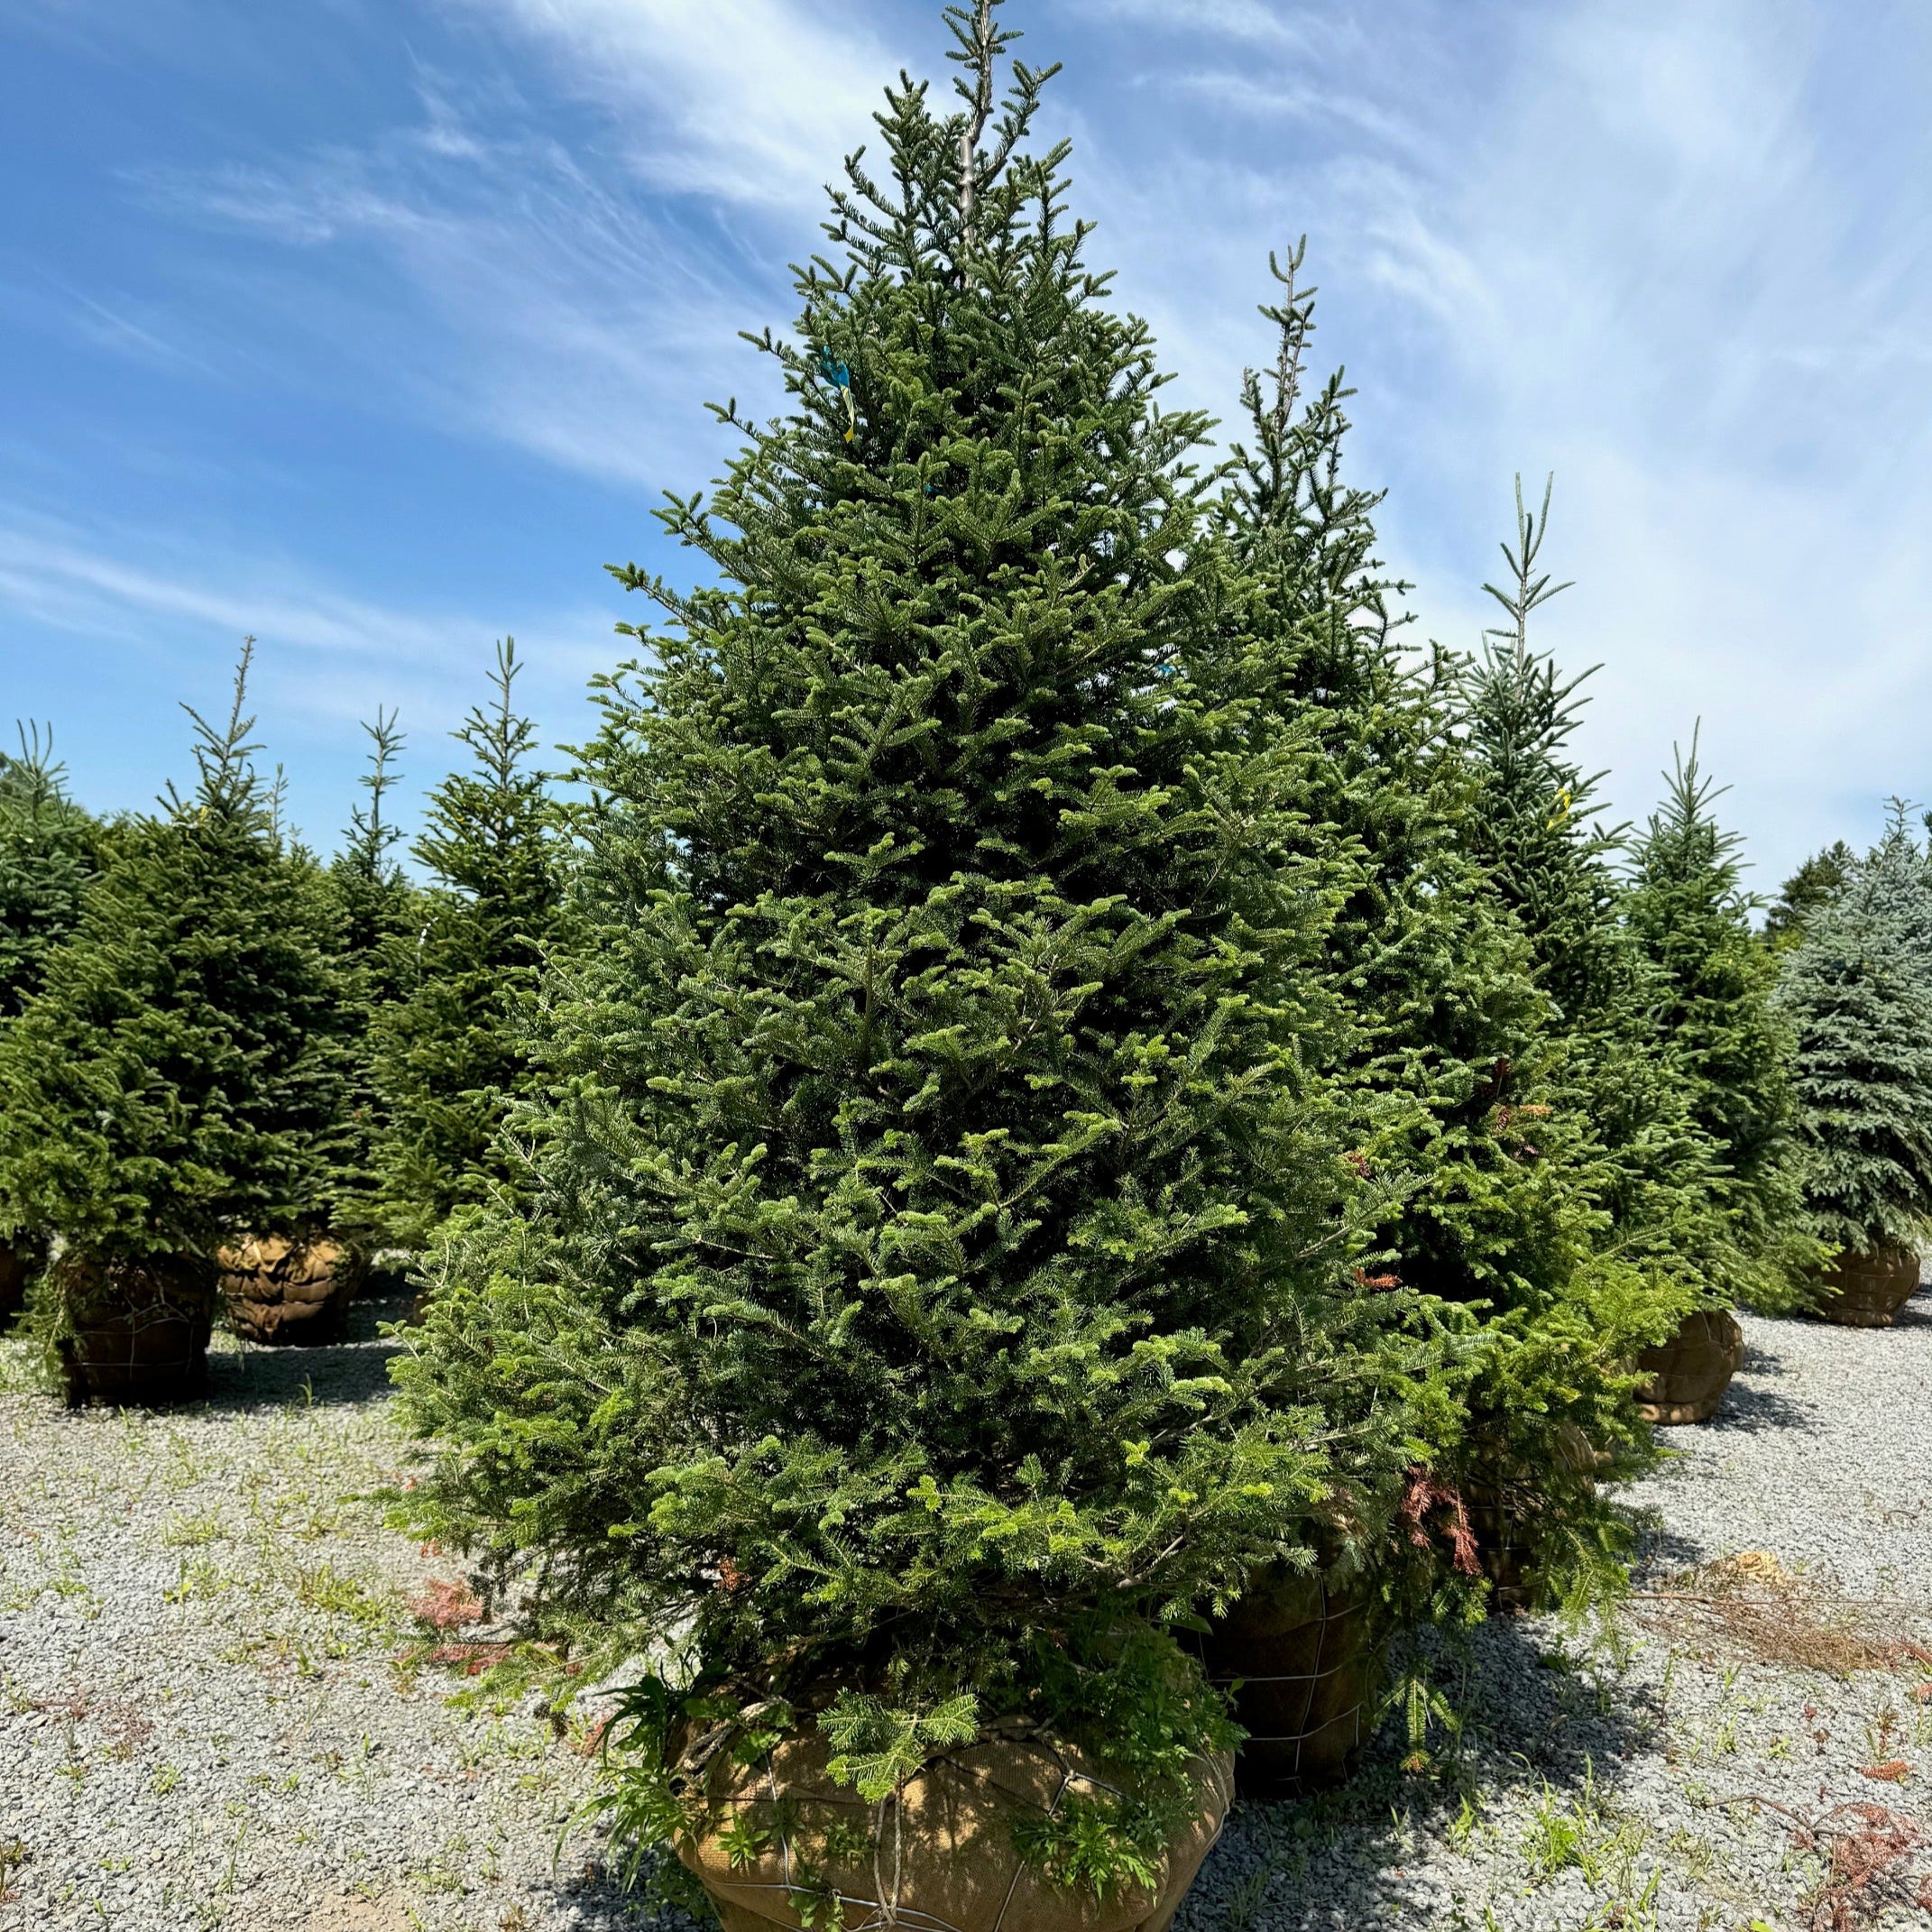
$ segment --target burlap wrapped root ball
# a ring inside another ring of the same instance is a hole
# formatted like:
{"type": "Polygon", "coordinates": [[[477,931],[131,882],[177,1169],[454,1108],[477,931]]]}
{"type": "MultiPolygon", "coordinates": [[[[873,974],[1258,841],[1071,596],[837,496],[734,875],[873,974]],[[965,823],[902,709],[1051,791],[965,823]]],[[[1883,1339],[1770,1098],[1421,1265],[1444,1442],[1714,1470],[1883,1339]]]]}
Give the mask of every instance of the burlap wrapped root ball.
{"type": "Polygon", "coordinates": [[[346,1336],[348,1309],[366,1271],[366,1256],[327,1237],[297,1242],[281,1237],[246,1237],[224,1248],[219,1256],[222,1291],[230,1324],[245,1339],[261,1344],[318,1345],[338,1341],[346,1336]]]}
{"type": "Polygon", "coordinates": [[[1021,1856],[1017,1830],[1079,1798],[1105,1803],[1117,1793],[1080,1753],[1065,1743],[994,1733],[932,1761],[895,1798],[876,1805],[830,1779],[825,1743],[814,1738],[783,1743],[752,1766],[737,1762],[728,1749],[696,1746],[685,1755],[680,1776],[706,1800],[705,1824],[680,1842],[677,1854],[704,1885],[728,1932],[768,1932],[773,1926],[802,1931],[837,1895],[847,1932],[895,1922],[915,1932],[1164,1932],[1219,1833],[1232,1794],[1233,1756],[1219,1753],[1197,1763],[1199,1803],[1189,1824],[1167,1846],[1164,1874],[1157,1886],[1126,1885],[1101,1899],[1090,1889],[1062,1883],[1021,1856]]]}
{"type": "Polygon", "coordinates": [[[1744,1357],[1744,1339],[1742,1326],[1729,1309],[1692,1311],[1668,1342],[1639,1352],[1635,1366],[1651,1378],[1637,1393],[1638,1412],[1645,1420],[1658,1425],[1686,1425],[1704,1422],[1715,1413],[1744,1357]]]}

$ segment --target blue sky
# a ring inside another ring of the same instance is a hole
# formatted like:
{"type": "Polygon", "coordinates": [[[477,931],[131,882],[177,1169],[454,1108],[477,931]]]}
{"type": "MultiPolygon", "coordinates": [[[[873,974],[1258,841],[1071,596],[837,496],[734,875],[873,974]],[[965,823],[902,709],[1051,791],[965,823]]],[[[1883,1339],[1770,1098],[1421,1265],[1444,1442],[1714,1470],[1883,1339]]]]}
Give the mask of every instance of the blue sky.
{"type": "MultiPolygon", "coordinates": [[[[705,399],[762,400],[763,368],[734,333],[790,317],[786,264],[814,245],[822,189],[898,67],[936,75],[943,39],[925,0],[0,0],[0,634],[11,713],[50,721],[83,797],[137,805],[188,764],[179,700],[216,704],[241,633],[260,635],[262,735],[289,769],[295,819],[326,846],[345,817],[367,714],[400,706],[414,793],[448,764],[447,730],[479,694],[493,637],[515,632],[547,735],[578,731],[584,678],[619,656],[610,560],[682,570],[649,514],[661,490],[703,485],[723,450],[705,399]]],[[[1153,320],[1182,398],[1224,412],[1244,363],[1265,355],[1266,253],[1306,230],[1321,298],[1320,348],[1357,383],[1357,477],[1385,485],[1385,552],[1411,578],[1424,632],[1472,644],[1516,471],[1558,474],[1549,563],[1576,580],[1539,634],[1572,667],[1602,661],[1584,745],[1623,814],[1642,815],[1694,719],[1766,888],[1827,837],[1871,838],[1891,791],[1932,801],[1932,18],[1921,5],[1773,0],[1008,0],[1029,59],[1065,60],[1049,119],[1074,139],[1078,196],[1126,301],[1153,320]]]]}

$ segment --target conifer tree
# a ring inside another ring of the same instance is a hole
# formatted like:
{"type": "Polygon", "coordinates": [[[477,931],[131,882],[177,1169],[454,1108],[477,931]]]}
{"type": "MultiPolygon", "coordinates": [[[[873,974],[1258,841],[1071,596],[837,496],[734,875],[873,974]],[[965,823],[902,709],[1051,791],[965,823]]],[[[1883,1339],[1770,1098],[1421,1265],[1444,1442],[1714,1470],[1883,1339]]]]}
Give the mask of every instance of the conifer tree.
{"type": "Polygon", "coordinates": [[[360,783],[367,801],[354,807],[344,846],[327,869],[327,886],[335,911],[344,1007],[345,1099],[334,1215],[337,1232],[367,1243],[382,1233],[377,1151],[387,1121],[373,1062],[379,1017],[393,1006],[411,981],[417,936],[421,928],[419,897],[392,854],[402,833],[385,814],[385,800],[401,776],[395,764],[405,746],[395,713],[379,712],[363,728],[373,745],[360,783]]]}
{"type": "Polygon", "coordinates": [[[51,733],[43,743],[38,726],[30,733],[22,727],[20,756],[0,759],[0,1021],[16,1017],[39,989],[49,953],[69,935],[78,919],[85,892],[101,860],[104,830],[66,795],[64,768],[53,759],[51,733]]]}
{"type": "Polygon", "coordinates": [[[1824,1240],[1855,1256],[1869,1256],[1886,1247],[1920,1252],[1932,1230],[1932,984],[1923,937],[1932,930],[1932,901],[1924,854],[1911,834],[1902,808],[1895,808],[1885,836],[1830,899],[1810,910],[1802,937],[1785,957],[1777,1000],[1797,1032],[1795,1081],[1799,1104],[1799,1132],[1807,1153],[1806,1200],[1815,1229],[1824,1240]]]}
{"type": "MultiPolygon", "coordinates": [[[[244,649],[226,722],[214,726],[190,709],[198,783],[183,797],[170,788],[157,814],[132,821],[116,833],[109,863],[89,889],[70,942],[46,958],[41,991],[0,1040],[0,1225],[62,1236],[71,1280],[85,1286],[97,1265],[151,1256],[199,1265],[211,1297],[214,1254],[225,1236],[302,1231],[327,1212],[327,1142],[341,1098],[334,1044],[336,1006],[327,913],[308,867],[274,836],[270,792],[255,772],[245,701],[253,640],[244,649]]],[[[45,1310],[57,1327],[64,1310],[45,1310]]]]}
{"type": "Polygon", "coordinates": [[[1419,662],[1404,651],[1394,608],[1406,587],[1389,581],[1374,557],[1375,496],[1343,479],[1347,389],[1339,374],[1304,399],[1301,382],[1313,323],[1312,292],[1297,287],[1302,250],[1274,270],[1283,296],[1265,312],[1279,330],[1275,368],[1243,384],[1250,437],[1234,449],[1220,527],[1263,601],[1251,628],[1268,645],[1228,671],[1258,704],[1277,705],[1312,729],[1322,750],[1305,809],[1355,843],[1360,868],[1324,943],[1325,972],[1350,1022],[1340,1054],[1327,1067],[1352,1120],[1358,1157],[1401,1185],[1375,1235],[1380,1267],[1470,1311],[1486,1341],[1473,1383],[1438,1385],[1437,1477],[1491,1490],[1507,1469],[1513,1513],[1531,1527],[1546,1587],[1594,1590],[1615,1578],[1604,1557],[1623,1540],[1573,1447],[1579,1435],[1601,1453],[1633,1453],[1617,1356],[1655,1323],[1654,1298],[1638,1277],[1596,1256],[1605,1217],[1591,1198],[1595,1150],[1572,1103],[1551,1087],[1549,1000],[1532,981],[1531,947],[1477,860],[1481,772],[1455,732],[1453,667],[1439,649],[1419,662]]]}
{"type": "Polygon", "coordinates": [[[1528,641],[1531,615],[1563,590],[1539,564],[1549,520],[1550,489],[1539,511],[1526,508],[1518,480],[1515,542],[1502,545],[1509,573],[1504,584],[1484,586],[1507,613],[1507,625],[1486,634],[1482,657],[1468,670],[1463,707],[1470,750],[1481,774],[1478,805],[1469,824],[1474,847],[1529,943],[1537,983],[1550,999],[1560,1061],[1551,1068],[1559,1105],[1586,1125],[1595,1145],[1590,1190],[1611,1220],[1602,1246],[1648,1274],[1658,1342],[1704,1297],[1727,1304],[1750,1275],[1718,1201],[1725,1169],[1722,1150],[1695,1116],[1690,1081],[1669,1054],[1658,1053],[1652,1017],[1669,995],[1663,978],[1626,923],[1615,860],[1625,835],[1590,818],[1603,775],[1585,773],[1568,748],[1580,718],[1579,690],[1590,674],[1568,678],[1528,641]]]}
{"type": "Polygon", "coordinates": [[[1008,35],[983,4],[951,11],[965,107],[943,117],[911,81],[889,93],[879,171],[854,156],[828,228],[833,252],[801,272],[799,340],[761,339],[784,378],[790,412],[761,427],[730,410],[745,446],[713,499],[673,501],[664,521],[715,571],[716,585],[683,593],[633,566],[619,574],[671,613],[639,663],[600,686],[605,722],[583,766],[603,805],[589,836],[590,943],[552,995],[549,1090],[520,1117],[538,1152],[528,1205],[468,1225],[402,1379],[419,1424],[451,1446],[421,1520],[509,1556],[539,1543],[551,1604],[625,1633],[676,1634],[689,1688],[759,1699],[767,1731],[811,1728],[916,1763],[922,1711],[1030,1716],[1079,1734],[1122,1778],[1083,1870],[1146,1840],[1145,1807],[1221,1729],[1215,1702],[1165,1630],[1173,1618],[1237,1592],[1258,1568],[1375,1534],[1418,1447],[1406,1421],[1407,1298],[1355,1280],[1354,1174],[1311,1068],[1338,1020],[1319,954],[1350,856],[1303,817],[1313,741],[1274,727],[1221,680],[1242,590],[1202,521],[1200,417],[1155,406],[1161,378],[1145,327],[1112,310],[1065,199],[1064,148],[1026,152],[1044,74],[1017,64],[1003,112],[992,94],[1008,35]]]}
{"type": "Polygon", "coordinates": [[[1799,943],[1809,915],[1840,892],[1858,863],[1856,854],[1842,839],[1806,860],[1785,883],[1767,915],[1763,938],[1774,952],[1785,951],[1799,943]]]}
{"type": "Polygon", "coordinates": [[[1792,1306],[1825,1255],[1806,1227],[1789,1063],[1793,1045],[1789,1023],[1772,1003],[1777,967],[1751,930],[1752,902],[1742,889],[1738,836],[1720,827],[1712,806],[1721,792],[1700,772],[1695,734],[1688,759],[1677,761],[1664,802],[1633,846],[1632,886],[1623,903],[1627,925],[1654,970],[1653,1038],[1689,1081],[1691,1114],[1719,1151],[1725,1171],[1715,1186],[1745,1273],[1730,1285],[1755,1306],[1771,1310],[1792,1306]]]}
{"type": "MultiPolygon", "coordinates": [[[[418,931],[390,934],[380,971],[394,994],[371,1015],[372,1075],[380,1111],[374,1155],[381,1219],[392,1238],[419,1248],[458,1207],[481,1201],[512,1172],[499,1136],[509,1106],[534,1077],[523,1043],[524,1009],[563,902],[565,862],[561,814],[543,774],[529,764],[537,728],[515,709],[514,684],[520,669],[511,639],[496,647],[493,704],[474,706],[455,735],[475,764],[444,779],[430,795],[426,830],[411,849],[432,879],[409,915],[418,931]]],[[[363,844],[377,837],[372,806],[363,844]]],[[[392,892],[384,898],[391,915],[403,901],[392,892]]]]}

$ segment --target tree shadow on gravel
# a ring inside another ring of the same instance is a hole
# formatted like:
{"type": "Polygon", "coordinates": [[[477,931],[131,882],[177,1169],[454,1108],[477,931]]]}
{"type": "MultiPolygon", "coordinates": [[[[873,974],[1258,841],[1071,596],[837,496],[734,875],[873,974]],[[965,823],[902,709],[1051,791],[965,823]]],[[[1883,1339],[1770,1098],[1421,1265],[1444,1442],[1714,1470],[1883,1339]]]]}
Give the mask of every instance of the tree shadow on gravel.
{"type": "Polygon", "coordinates": [[[309,1347],[219,1348],[210,1353],[207,1409],[216,1413],[288,1406],[363,1404],[382,1399],[392,1391],[387,1367],[400,1344],[382,1336],[382,1327],[402,1320],[409,1306],[407,1296],[371,1296],[358,1301],[350,1310],[350,1339],[342,1344],[309,1347]]]}
{"type": "MultiPolygon", "coordinates": [[[[1696,1428],[1700,1439],[1721,1439],[1726,1435],[1791,1431],[1817,1434],[1823,1427],[1813,1406],[1754,1382],[1737,1380],[1726,1391],[1716,1415],[1696,1428]]],[[[1784,1366],[1780,1358],[1755,1348],[1748,1352],[1740,1375],[1749,1376],[1777,1375],[1784,1366]]],[[[1676,1431],[1665,1431],[1661,1439],[1667,1448],[1676,1431]]]]}
{"type": "Polygon", "coordinates": [[[1399,1716],[1385,1722],[1360,1772],[1346,1787],[1309,1799],[1269,1805],[1239,1802],[1174,1922],[1174,1932],[1216,1932],[1237,1925],[1265,1932],[1355,1932],[1372,1924],[1430,1925],[1445,1921],[1453,1903],[1436,1883],[1411,1874],[1434,1863],[1431,1845],[1450,1842],[1468,1811],[1505,1789],[1546,1785],[1558,1804],[1577,1801],[1588,1784],[1614,1797],[1619,1768],[1647,1747],[1661,1731],[1661,1714],[1642,1686],[1589,1676],[1561,1652],[1546,1621],[1496,1618],[1474,1633],[1465,1694],[1467,1729],[1459,1761],[1424,1776],[1403,1771],[1406,1743],[1399,1716]]]}

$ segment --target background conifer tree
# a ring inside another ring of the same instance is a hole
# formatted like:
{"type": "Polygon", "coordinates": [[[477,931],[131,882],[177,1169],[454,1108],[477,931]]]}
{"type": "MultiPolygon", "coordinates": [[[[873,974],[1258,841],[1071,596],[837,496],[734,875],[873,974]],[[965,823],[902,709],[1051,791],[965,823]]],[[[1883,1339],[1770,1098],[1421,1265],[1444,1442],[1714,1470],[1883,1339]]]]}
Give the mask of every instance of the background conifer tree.
{"type": "Polygon", "coordinates": [[[71,940],[45,959],[42,989],[0,1041],[0,1219],[7,1228],[59,1233],[78,1262],[155,1256],[209,1262],[223,1237],[235,1233],[301,1232],[327,1212],[327,1145],[340,1103],[330,924],[310,866],[275,836],[270,792],[255,771],[244,704],[253,640],[243,654],[225,723],[212,726],[192,711],[198,782],[185,797],[170,789],[159,813],[117,830],[109,862],[89,890],[71,940]]]}
{"type": "MultiPolygon", "coordinates": [[[[474,708],[455,735],[474,758],[473,768],[450,775],[431,792],[424,832],[411,849],[432,881],[410,904],[410,930],[391,933],[378,971],[386,997],[371,1013],[371,1073],[380,1111],[374,1155],[381,1219],[392,1238],[419,1248],[458,1207],[480,1201],[512,1171],[499,1135],[511,1102],[534,1077],[523,1043],[526,1007],[564,898],[565,862],[562,816],[542,772],[530,764],[537,728],[515,709],[514,686],[519,671],[513,639],[498,644],[492,677],[494,703],[474,708]]],[[[391,888],[382,901],[392,917],[405,901],[391,888]]],[[[372,821],[362,843],[378,836],[372,821]]]]}
{"type": "Polygon", "coordinates": [[[37,726],[31,734],[23,727],[19,757],[0,759],[0,1020],[16,1017],[40,989],[47,955],[69,934],[78,921],[86,890],[101,860],[106,831],[66,795],[64,768],[52,759],[51,733],[43,744],[37,726]]]}
{"type": "Polygon", "coordinates": [[[387,1120],[373,1061],[380,1019],[413,981],[417,940],[423,925],[419,896],[393,854],[402,834],[385,812],[385,801],[400,776],[396,762],[405,745],[395,713],[381,712],[363,728],[373,744],[360,784],[366,800],[354,807],[342,849],[327,869],[327,888],[335,911],[344,1015],[345,1091],[334,1215],[337,1232],[367,1243],[381,1237],[378,1151],[387,1120]]]}
{"type": "Polygon", "coordinates": [[[1808,915],[1835,896],[1857,867],[1857,856],[1842,839],[1806,860],[1785,883],[1767,915],[1763,937],[1774,952],[1787,950],[1799,942],[1808,915]]]}
{"type": "Polygon", "coordinates": [[[1799,1132],[1809,1159],[1806,1178],[1807,1205],[1819,1237],[1857,1256],[1890,1247],[1921,1252],[1932,1226],[1932,982],[1923,940],[1932,925],[1926,860],[1899,807],[1885,835],[1831,898],[1809,911],[1801,939],[1785,956],[1777,1000],[1797,1031],[1795,1081],[1799,1105],[1799,1132]]]}
{"type": "Polygon", "coordinates": [[[1788,1021],[1772,1002],[1778,969],[1751,929],[1752,903],[1742,888],[1738,836],[1720,827],[1712,806],[1721,794],[1700,771],[1695,735],[1688,759],[1677,761],[1664,801],[1633,849],[1633,879],[1623,907],[1630,929],[1655,971],[1651,1012],[1654,1042],[1689,1081],[1691,1115],[1717,1147],[1725,1170],[1716,1187],[1745,1272],[1726,1285],[1759,1308],[1791,1307],[1825,1255],[1806,1224],[1789,1063],[1794,1044],[1788,1021]]]}
{"type": "Polygon", "coordinates": [[[1468,668],[1463,703],[1465,728],[1481,786],[1469,826],[1473,846],[1529,944],[1536,982],[1552,1002],[1551,1027],[1560,1053],[1550,1072],[1559,1106],[1584,1126],[1595,1146],[1589,1189],[1611,1219],[1602,1247],[1649,1273],[1661,1341],[1698,1297],[1728,1302],[1748,1274],[1718,1200],[1724,1172],[1723,1152],[1697,1118],[1688,1075],[1657,1044],[1654,1017],[1670,996],[1662,974],[1629,927],[1615,860],[1624,849],[1624,831],[1605,829],[1591,816],[1603,774],[1586,774],[1569,750],[1582,708],[1577,694],[1589,674],[1565,679],[1551,657],[1529,646],[1532,613],[1563,590],[1539,564],[1549,518],[1550,490],[1539,512],[1525,506],[1518,480],[1514,542],[1502,545],[1509,573],[1504,584],[1484,586],[1507,613],[1507,626],[1487,634],[1481,658],[1468,668]]]}
{"type": "Polygon", "coordinates": [[[1297,287],[1300,250],[1276,272],[1283,295],[1265,311],[1279,330],[1274,369],[1243,383],[1249,437],[1234,449],[1219,525],[1261,601],[1228,675],[1257,705],[1274,707],[1313,731],[1323,755],[1312,771],[1306,811],[1355,845],[1360,864],[1324,943],[1324,971],[1349,1024],[1338,1057],[1325,1068],[1350,1118],[1358,1159],[1399,1185],[1375,1235],[1376,1266],[1466,1309],[1486,1340],[1473,1382],[1435,1384],[1437,1477],[1492,1490],[1509,1470],[1510,1507],[1536,1543],[1546,1585],[1598,1588],[1613,1577],[1605,1552],[1624,1541],[1574,1449],[1579,1437],[1604,1452],[1633,1449],[1618,1356],[1655,1322],[1654,1296],[1626,1269],[1601,1266],[1596,1251],[1605,1218],[1593,1201],[1595,1148],[1569,1098],[1551,1087],[1550,1002],[1533,981],[1531,945],[1475,856],[1483,772],[1455,731],[1453,667],[1440,649],[1419,660],[1405,651],[1394,610],[1404,591],[1375,561],[1374,494],[1348,483],[1342,471],[1348,392],[1339,375],[1304,397],[1302,380],[1313,324],[1312,292],[1297,287]]]}
{"type": "MultiPolygon", "coordinates": [[[[795,1700],[773,1722],[802,1725],[842,1681],[826,1721],[912,1736],[916,1713],[966,1697],[980,1719],[1022,1710],[1082,1733],[1140,1793],[1173,1783],[1218,1719],[1165,1622],[1241,1587],[1259,1566],[1374,1534],[1417,1447],[1404,1421],[1405,1298],[1357,1283],[1348,1201],[1357,1188],[1311,1072],[1335,1022],[1319,951],[1350,859],[1302,816],[1312,747],[1222,686],[1228,610],[1246,598],[1201,522],[1201,417],[1156,408],[1160,376],[1145,327],[1112,310],[1065,200],[1064,149],[1024,150],[1044,74],[1017,64],[1003,112],[993,104],[994,69],[1009,42],[986,5],[949,13],[966,68],[963,110],[942,118],[914,83],[889,94],[879,170],[853,158],[829,229],[833,253],[802,272],[800,340],[768,338],[791,409],[758,427],[713,500],[673,501],[665,522],[716,571],[716,587],[683,593],[632,567],[620,574],[672,614],[642,663],[601,686],[605,724],[583,762],[603,806],[589,836],[591,943],[553,997],[551,1092],[522,1116],[540,1151],[529,1205],[466,1229],[403,1381],[420,1426],[452,1446],[423,1519],[508,1556],[539,1542],[553,1604],[622,1631],[678,1632],[693,1682],[795,1700]]],[[[1104,1820],[1121,1844],[1143,1829],[1132,1807],[1104,1820]]]]}

